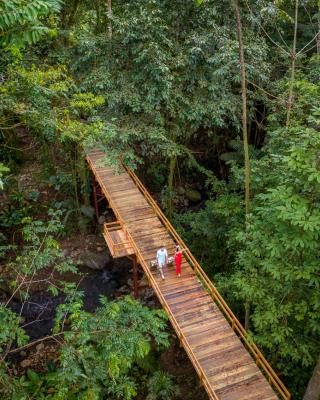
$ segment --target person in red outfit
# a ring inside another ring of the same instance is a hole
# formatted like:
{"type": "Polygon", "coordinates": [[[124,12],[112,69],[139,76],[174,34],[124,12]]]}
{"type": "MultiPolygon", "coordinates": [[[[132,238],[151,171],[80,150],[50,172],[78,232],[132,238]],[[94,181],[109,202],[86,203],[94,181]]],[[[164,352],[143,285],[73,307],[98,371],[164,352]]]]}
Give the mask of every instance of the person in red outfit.
{"type": "Polygon", "coordinates": [[[180,248],[181,247],[177,245],[176,248],[176,252],[174,258],[176,269],[176,273],[178,276],[179,278],[181,275],[181,270],[182,256],[182,252],[180,248]]]}

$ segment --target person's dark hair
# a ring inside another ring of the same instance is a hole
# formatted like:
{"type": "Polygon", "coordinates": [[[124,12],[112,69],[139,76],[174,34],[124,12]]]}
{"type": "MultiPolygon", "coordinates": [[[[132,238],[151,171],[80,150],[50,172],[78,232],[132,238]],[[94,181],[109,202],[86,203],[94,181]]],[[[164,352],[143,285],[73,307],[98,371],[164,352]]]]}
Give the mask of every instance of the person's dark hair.
{"type": "Polygon", "coordinates": [[[178,245],[176,245],[176,250],[177,252],[180,251],[180,246],[178,245]]]}

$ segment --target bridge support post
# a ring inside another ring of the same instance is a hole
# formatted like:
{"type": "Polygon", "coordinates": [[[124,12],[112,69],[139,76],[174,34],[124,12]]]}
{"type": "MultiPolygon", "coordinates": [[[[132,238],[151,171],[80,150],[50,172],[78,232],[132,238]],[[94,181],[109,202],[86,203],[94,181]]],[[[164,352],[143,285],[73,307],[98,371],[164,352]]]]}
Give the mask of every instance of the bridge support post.
{"type": "Polygon", "coordinates": [[[135,299],[137,299],[139,295],[138,280],[138,270],[137,259],[136,255],[133,255],[132,259],[133,263],[132,278],[134,294],[135,299]]]}

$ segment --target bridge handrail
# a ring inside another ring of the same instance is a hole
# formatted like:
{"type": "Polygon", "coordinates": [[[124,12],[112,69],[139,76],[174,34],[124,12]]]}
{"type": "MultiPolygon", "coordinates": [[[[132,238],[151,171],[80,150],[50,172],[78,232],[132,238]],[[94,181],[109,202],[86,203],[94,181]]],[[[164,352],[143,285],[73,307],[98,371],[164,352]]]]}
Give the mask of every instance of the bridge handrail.
{"type": "Polygon", "coordinates": [[[240,336],[244,343],[256,360],[257,365],[260,365],[267,376],[270,383],[272,383],[280,395],[285,400],[290,400],[292,396],[263,355],[254,342],[250,343],[247,337],[247,333],[242,325],[238,320],[219,292],[208,277],[192,254],[187,246],[177,233],[170,222],[134,172],[124,165],[125,169],[131,177],[150,204],[162,222],[178,244],[183,248],[185,254],[191,263],[197,273],[202,279],[209,292],[218,304],[220,308],[231,324],[234,331],[240,336]]]}

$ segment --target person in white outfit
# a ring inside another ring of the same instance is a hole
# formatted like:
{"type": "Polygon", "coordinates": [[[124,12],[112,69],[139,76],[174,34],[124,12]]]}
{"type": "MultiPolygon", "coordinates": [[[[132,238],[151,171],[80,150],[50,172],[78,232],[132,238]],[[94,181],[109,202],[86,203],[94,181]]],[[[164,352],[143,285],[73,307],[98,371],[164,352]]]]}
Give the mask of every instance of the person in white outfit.
{"type": "Polygon", "coordinates": [[[159,271],[161,276],[164,281],[165,278],[163,272],[163,267],[165,267],[167,265],[168,261],[168,253],[165,247],[162,245],[160,249],[157,252],[157,259],[159,271]]]}

